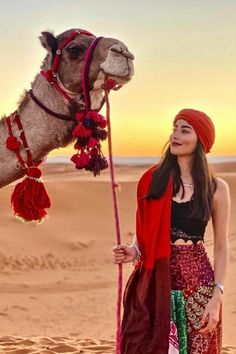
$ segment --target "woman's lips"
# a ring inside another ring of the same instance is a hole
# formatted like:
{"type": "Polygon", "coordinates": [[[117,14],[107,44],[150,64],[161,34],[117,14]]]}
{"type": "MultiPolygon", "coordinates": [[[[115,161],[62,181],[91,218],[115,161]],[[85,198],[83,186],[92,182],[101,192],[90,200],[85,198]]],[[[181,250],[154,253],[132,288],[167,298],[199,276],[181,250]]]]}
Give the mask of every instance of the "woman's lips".
{"type": "Polygon", "coordinates": [[[173,142],[172,141],[171,146],[181,146],[183,144],[175,143],[177,142],[173,142]]]}

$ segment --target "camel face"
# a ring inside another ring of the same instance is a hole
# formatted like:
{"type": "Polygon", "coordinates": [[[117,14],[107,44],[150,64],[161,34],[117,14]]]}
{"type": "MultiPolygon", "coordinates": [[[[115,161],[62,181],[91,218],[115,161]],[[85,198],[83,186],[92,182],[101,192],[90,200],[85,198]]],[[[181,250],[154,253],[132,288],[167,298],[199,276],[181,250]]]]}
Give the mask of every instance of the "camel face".
{"type": "Polygon", "coordinates": [[[101,42],[101,49],[105,58],[105,60],[101,63],[100,67],[104,72],[106,74],[116,80],[116,82],[122,85],[127,82],[131,79],[134,73],[134,69],[133,64],[134,56],[123,43],[115,39],[104,38],[101,42]]]}
{"type": "MultiPolygon", "coordinates": [[[[93,54],[93,58],[90,67],[89,74],[90,92],[93,109],[98,108],[100,99],[95,98],[99,92],[93,93],[103,88],[102,87],[105,76],[114,80],[121,86],[128,82],[132,77],[134,73],[133,63],[134,57],[129,51],[125,44],[116,39],[110,38],[102,38],[98,43],[93,54]]],[[[59,69],[58,71],[59,79],[64,86],[69,90],[75,93],[82,93],[81,78],[83,64],[86,54],[88,48],[95,37],[80,34],[67,44],[62,51],[59,69]]],[[[55,38],[50,32],[43,32],[40,39],[42,44],[49,52],[47,59],[44,60],[43,69],[48,69],[57,48],[75,29],[72,29],[61,34],[55,38]]]]}

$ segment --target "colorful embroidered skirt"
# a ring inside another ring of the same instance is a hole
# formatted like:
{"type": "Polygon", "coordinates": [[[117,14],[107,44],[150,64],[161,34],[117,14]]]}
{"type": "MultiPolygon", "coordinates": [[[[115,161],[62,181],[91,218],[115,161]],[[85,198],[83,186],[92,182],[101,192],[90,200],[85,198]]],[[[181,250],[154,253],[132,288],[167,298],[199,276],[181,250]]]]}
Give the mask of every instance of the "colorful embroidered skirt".
{"type": "Polygon", "coordinates": [[[220,354],[221,350],[222,332],[222,324],[221,319],[214,331],[208,334],[203,334],[199,333],[201,319],[207,303],[212,296],[214,280],[214,274],[203,243],[195,245],[171,245],[171,322],[169,344],[169,354],[220,354]]]}

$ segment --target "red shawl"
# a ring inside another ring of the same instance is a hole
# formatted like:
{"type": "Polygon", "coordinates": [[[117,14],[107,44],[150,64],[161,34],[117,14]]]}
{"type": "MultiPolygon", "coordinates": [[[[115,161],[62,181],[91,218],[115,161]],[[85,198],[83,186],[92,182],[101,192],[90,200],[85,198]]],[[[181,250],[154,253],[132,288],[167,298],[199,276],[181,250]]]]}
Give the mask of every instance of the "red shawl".
{"type": "Polygon", "coordinates": [[[159,165],[155,165],[150,170],[146,171],[139,181],[137,189],[137,200],[136,223],[136,234],[139,247],[143,256],[143,266],[147,269],[152,269],[156,260],[162,257],[170,257],[170,238],[168,237],[170,233],[171,212],[172,190],[172,180],[170,177],[166,192],[165,192],[160,199],[147,200],[143,199],[148,192],[153,172],[157,169],[159,165]]]}
{"type": "Polygon", "coordinates": [[[161,198],[157,199],[147,200],[143,198],[147,194],[153,173],[158,166],[157,164],[143,174],[138,184],[137,193],[136,230],[138,244],[142,254],[142,262],[135,268],[128,281],[124,294],[124,312],[122,324],[122,354],[168,354],[169,342],[170,320],[170,245],[171,208],[173,179],[167,176],[169,180],[166,191],[161,198]]]}

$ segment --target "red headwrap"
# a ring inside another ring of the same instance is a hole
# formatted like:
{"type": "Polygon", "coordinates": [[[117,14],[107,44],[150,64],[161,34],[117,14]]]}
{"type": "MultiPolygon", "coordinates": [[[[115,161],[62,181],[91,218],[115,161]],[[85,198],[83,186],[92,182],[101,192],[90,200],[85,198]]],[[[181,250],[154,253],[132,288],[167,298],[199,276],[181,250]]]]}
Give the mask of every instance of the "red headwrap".
{"type": "Polygon", "coordinates": [[[212,121],[209,116],[208,116],[203,112],[193,109],[183,109],[176,115],[174,119],[174,124],[178,119],[183,119],[189,123],[194,129],[199,139],[203,146],[205,153],[209,152],[214,143],[215,137],[215,130],[214,125],[212,121]]]}

